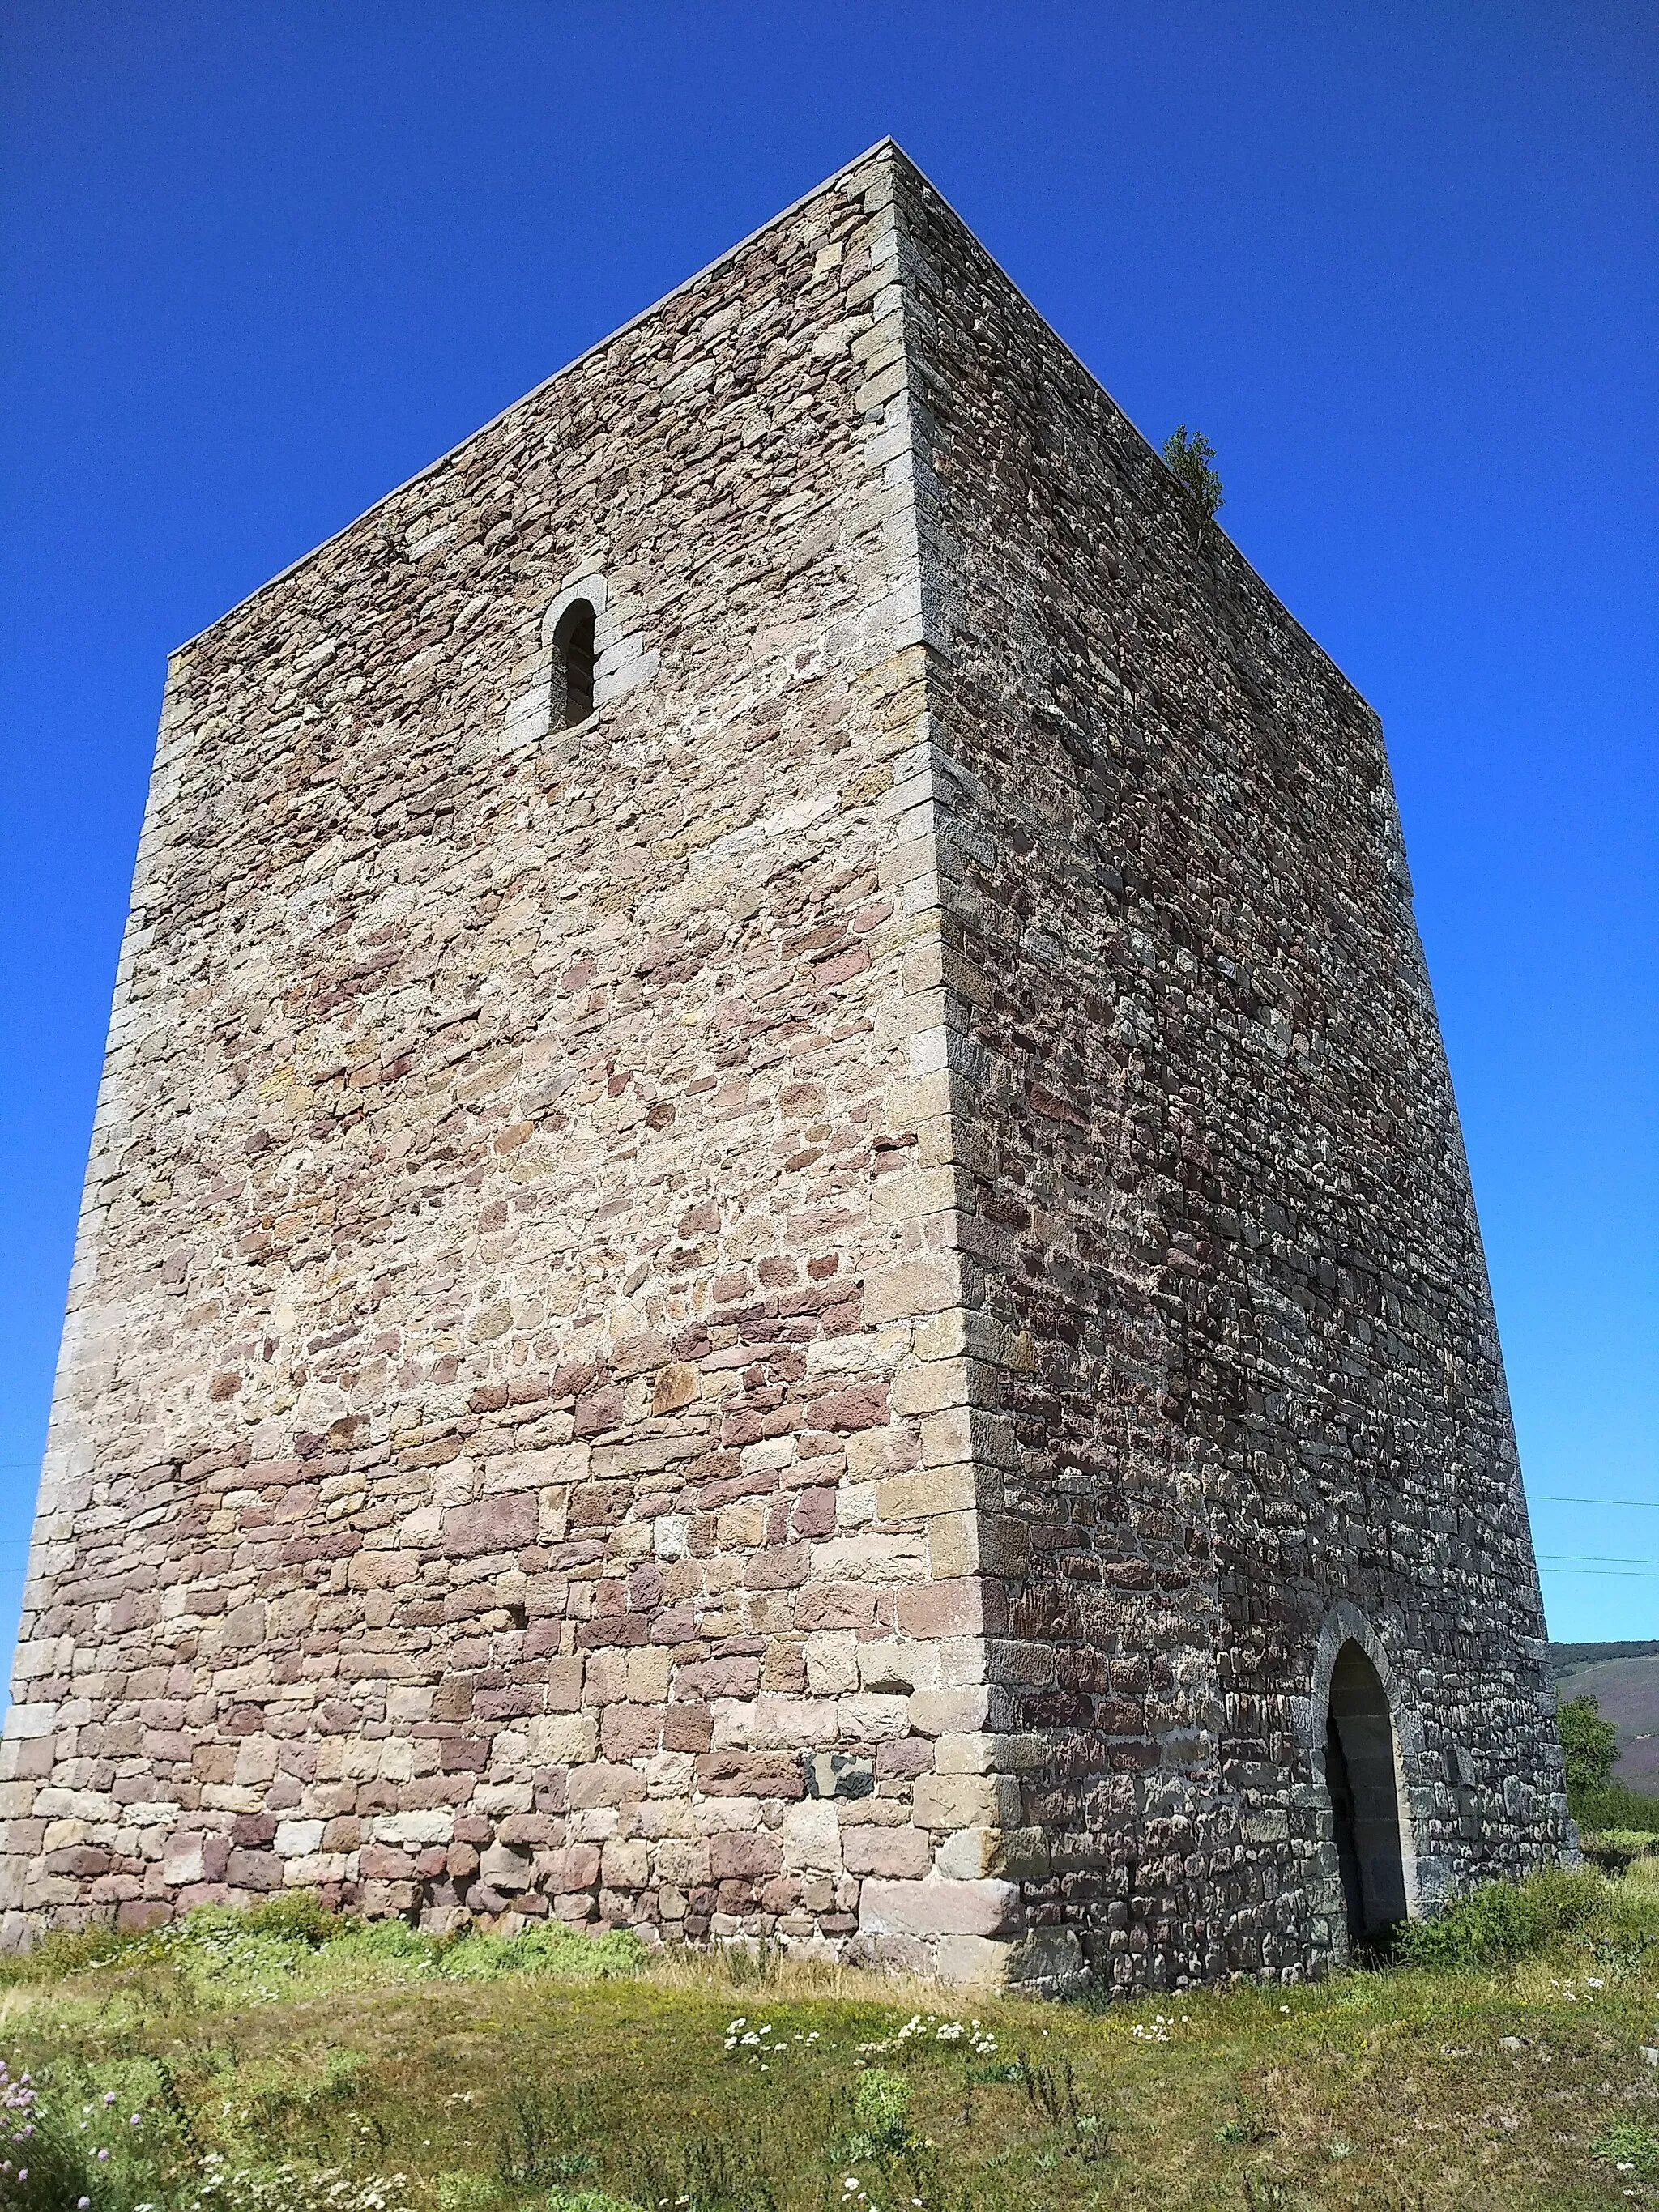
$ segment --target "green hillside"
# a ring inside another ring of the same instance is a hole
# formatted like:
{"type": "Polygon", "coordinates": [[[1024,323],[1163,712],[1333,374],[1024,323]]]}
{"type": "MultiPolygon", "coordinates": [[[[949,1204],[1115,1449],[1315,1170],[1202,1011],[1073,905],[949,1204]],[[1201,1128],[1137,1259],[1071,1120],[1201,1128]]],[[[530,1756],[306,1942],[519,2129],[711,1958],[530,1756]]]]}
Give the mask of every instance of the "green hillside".
{"type": "Polygon", "coordinates": [[[1620,1754],[1613,1778],[1632,1788],[1659,1795],[1659,1642],[1552,1645],[1559,1693],[1565,1698],[1589,1694],[1597,1699],[1601,1715],[1619,1729],[1620,1754]]]}

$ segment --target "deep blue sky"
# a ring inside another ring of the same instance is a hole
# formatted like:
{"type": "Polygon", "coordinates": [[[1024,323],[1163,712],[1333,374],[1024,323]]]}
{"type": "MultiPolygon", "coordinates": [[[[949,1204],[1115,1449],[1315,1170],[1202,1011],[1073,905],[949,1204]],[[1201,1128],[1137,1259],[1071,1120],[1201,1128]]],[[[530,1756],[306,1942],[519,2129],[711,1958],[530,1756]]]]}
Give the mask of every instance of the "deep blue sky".
{"type": "Polygon", "coordinates": [[[9,1650],[106,1015],[167,650],[886,131],[896,135],[1150,437],[1197,424],[1217,446],[1235,541],[1383,714],[1493,1276],[1553,1631],[1564,1638],[1659,1634],[1659,1288],[1656,1280],[1655,392],[1659,33],[1647,0],[1548,4],[1089,4],[581,5],[307,0],[9,0],[0,22],[0,430],[6,522],[0,578],[0,1637],[9,1650]]]}

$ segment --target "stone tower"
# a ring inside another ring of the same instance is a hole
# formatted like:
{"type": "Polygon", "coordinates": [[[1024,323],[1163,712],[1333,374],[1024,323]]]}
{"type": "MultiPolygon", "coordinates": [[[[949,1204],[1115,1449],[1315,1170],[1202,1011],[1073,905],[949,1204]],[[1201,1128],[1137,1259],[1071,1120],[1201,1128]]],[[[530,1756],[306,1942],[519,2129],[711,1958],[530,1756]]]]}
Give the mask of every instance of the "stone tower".
{"type": "Polygon", "coordinates": [[[156,1916],[296,1884],[376,1914],[567,1917],[697,1938],[750,1934],[962,1976],[1093,1974],[1117,1989],[1316,1972],[1370,1929],[1474,1881],[1571,1851],[1536,1577],[1481,1249],[1376,719],[890,141],[523,400],[173,656],[96,1117],[5,1744],[5,1931],[156,1916]]]}

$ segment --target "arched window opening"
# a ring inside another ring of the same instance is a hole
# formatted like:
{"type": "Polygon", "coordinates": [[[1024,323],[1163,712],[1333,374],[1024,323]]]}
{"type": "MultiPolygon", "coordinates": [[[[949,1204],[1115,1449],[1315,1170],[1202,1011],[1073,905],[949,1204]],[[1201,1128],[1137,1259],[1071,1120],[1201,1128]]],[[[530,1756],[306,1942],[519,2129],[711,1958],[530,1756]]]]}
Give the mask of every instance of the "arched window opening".
{"type": "Polygon", "coordinates": [[[587,599],[576,599],[564,610],[554,634],[555,722],[568,730],[586,720],[593,710],[596,611],[587,599]],[[562,714],[559,714],[559,692],[562,692],[562,714]]]}
{"type": "Polygon", "coordinates": [[[1341,1645],[1332,1673],[1326,1732],[1326,1771],[1351,1944],[1373,1942],[1406,1916],[1407,1905],[1401,1835],[1401,1810],[1394,1726],[1387,1694],[1377,1672],[1359,1644],[1351,1639],[1341,1645]]]}

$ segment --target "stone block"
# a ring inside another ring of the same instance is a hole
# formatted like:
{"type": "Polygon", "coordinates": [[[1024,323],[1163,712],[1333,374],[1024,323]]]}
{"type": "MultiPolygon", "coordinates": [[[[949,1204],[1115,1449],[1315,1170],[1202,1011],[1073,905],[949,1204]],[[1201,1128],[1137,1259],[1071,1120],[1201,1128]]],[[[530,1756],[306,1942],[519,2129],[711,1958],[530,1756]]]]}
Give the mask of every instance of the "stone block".
{"type": "Polygon", "coordinates": [[[840,1738],[848,1744],[872,1744],[909,1733],[908,1699],[902,1694],[890,1695],[866,1693],[839,1699],[835,1710],[840,1738]]]}
{"type": "Polygon", "coordinates": [[[515,1492],[449,1508],[444,1513],[441,1547],[453,1558],[460,1558],[515,1550],[537,1541],[540,1518],[538,1498],[532,1492],[515,1492]]]}
{"type": "Polygon", "coordinates": [[[931,1520],[939,1515],[970,1515],[975,1504],[976,1479],[970,1463],[921,1469],[877,1482],[876,1491],[878,1511],[884,1521],[931,1520]]]}
{"type": "Polygon", "coordinates": [[[599,1718],[593,1714],[572,1712],[550,1715],[531,1721],[527,1731],[527,1757],[537,1766],[577,1765],[592,1760],[597,1756],[599,1737],[599,1718]]]}
{"type": "Polygon", "coordinates": [[[931,1838],[925,1832],[911,1827],[891,1828],[854,1825],[847,1829],[842,1838],[842,1853],[848,1872],[905,1882],[925,1875],[932,1866],[933,1855],[931,1838]]]}
{"type": "Polygon", "coordinates": [[[842,1865],[842,1837],[841,1825],[834,1803],[808,1798],[790,1805],[784,1814],[781,1833],[784,1864],[788,1868],[834,1871],[842,1865]]]}
{"type": "Polygon", "coordinates": [[[1006,1601],[998,1588],[973,1577],[924,1582],[898,1592],[894,1609],[896,1624],[902,1633],[924,1639],[969,1636],[996,1632],[1006,1616],[1006,1601]]]}
{"type": "Polygon", "coordinates": [[[709,1838],[711,1875],[715,1881],[728,1880],[754,1881],[778,1872],[783,1863],[781,1840],[771,1833],[750,1831],[728,1831],[716,1833],[709,1838]]]}
{"type": "Polygon", "coordinates": [[[989,1875],[1013,1881],[1046,1881],[1051,1870],[1046,1833],[1038,1827],[1006,1832],[982,1826],[961,1830],[939,1842],[935,1862],[940,1873],[953,1879],[975,1880],[989,1875]]]}
{"type": "Polygon", "coordinates": [[[908,1724],[919,1735],[936,1738],[975,1733],[985,1726],[988,1714],[989,1691],[982,1686],[951,1690],[920,1689],[909,1698],[908,1711],[908,1724]]]}
{"type": "Polygon", "coordinates": [[[860,1893],[859,1923],[862,1933],[922,1936],[963,1935],[989,1937],[1014,1934],[1019,1921],[1019,1893],[1016,1884],[997,1881],[959,1881],[932,1876],[918,1881],[890,1881],[873,1877],[864,1881],[860,1893]]]}
{"type": "Polygon", "coordinates": [[[931,1829],[949,1831],[979,1826],[1012,1828],[1018,1826],[1021,1809],[1019,1784],[1008,1777],[924,1774],[918,1777],[913,1789],[913,1814],[918,1825],[931,1829]]]}
{"type": "Polygon", "coordinates": [[[940,1313],[960,1304],[960,1284],[955,1265],[945,1259],[909,1261],[866,1274],[863,1287],[863,1310],[866,1322],[872,1325],[904,1317],[940,1313]]]}
{"type": "Polygon", "coordinates": [[[844,1631],[818,1631],[805,1638],[805,1656],[808,1692],[814,1697],[834,1696],[859,1687],[860,1674],[860,1652],[854,1632],[844,1631]]]}
{"type": "Polygon", "coordinates": [[[601,1854],[601,1879],[609,1888],[635,1891],[646,1888],[649,1880],[649,1849],[644,1839],[612,1839],[604,1844],[601,1854]]]}
{"type": "Polygon", "coordinates": [[[319,1819],[290,1819],[278,1822],[274,1840],[275,1852],[284,1860],[310,1856],[320,1849],[326,1822],[319,1819]]]}
{"type": "Polygon", "coordinates": [[[908,1638],[884,1638],[863,1642],[856,1645],[860,1686],[865,1691],[892,1696],[928,1688],[937,1678],[940,1662],[937,1644],[908,1638]]]}

